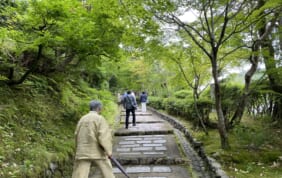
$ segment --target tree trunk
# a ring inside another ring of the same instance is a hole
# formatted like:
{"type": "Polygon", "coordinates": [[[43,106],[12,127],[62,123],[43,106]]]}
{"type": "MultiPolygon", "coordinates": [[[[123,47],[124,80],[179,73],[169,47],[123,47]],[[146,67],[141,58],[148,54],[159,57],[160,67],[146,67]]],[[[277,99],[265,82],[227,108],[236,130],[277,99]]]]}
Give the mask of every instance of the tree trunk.
{"type": "Polygon", "coordinates": [[[217,114],[218,120],[218,130],[220,135],[221,143],[221,148],[224,149],[229,149],[230,147],[228,139],[228,136],[225,123],[225,120],[222,109],[221,96],[220,87],[220,83],[218,79],[218,71],[216,59],[216,53],[214,53],[213,56],[212,60],[211,58],[212,68],[212,73],[214,81],[214,85],[215,91],[214,89],[215,101],[215,106],[217,114]]]}
{"type": "MultiPolygon", "coordinates": [[[[256,71],[258,65],[259,57],[258,55],[260,48],[268,47],[270,55],[274,57],[274,50],[271,44],[271,41],[267,40],[267,42],[265,39],[269,38],[269,35],[275,25],[276,19],[276,17],[274,17],[271,22],[272,23],[267,25],[267,24],[265,20],[262,21],[264,25],[258,29],[259,38],[253,43],[252,49],[252,53],[250,57],[251,67],[245,75],[245,85],[244,90],[237,108],[229,124],[230,127],[234,127],[234,125],[239,124],[241,120],[244,113],[245,107],[246,107],[249,93],[249,88],[251,81],[252,76],[253,76],[256,71]]],[[[266,59],[270,57],[264,56],[265,63],[266,69],[268,68],[272,71],[275,67],[275,63],[274,58],[267,65],[266,59]]],[[[256,8],[258,9],[262,7],[263,6],[265,2],[261,0],[260,0],[256,8]]],[[[275,79],[274,76],[269,75],[270,84],[271,83],[275,83],[275,79]]]]}
{"type": "Polygon", "coordinates": [[[233,116],[229,124],[228,123],[228,127],[234,127],[235,125],[240,123],[244,113],[245,107],[246,107],[249,93],[249,88],[251,83],[251,79],[255,72],[256,72],[258,64],[258,60],[259,58],[257,54],[257,53],[259,49],[259,46],[256,42],[253,46],[252,51],[252,53],[249,59],[252,65],[251,66],[247,73],[245,75],[245,85],[242,96],[241,97],[239,103],[233,116]]]}
{"type": "Polygon", "coordinates": [[[195,67],[194,70],[194,84],[191,82],[190,82],[185,73],[181,63],[177,59],[173,59],[177,64],[188,86],[188,87],[192,88],[193,92],[193,96],[195,111],[199,120],[199,123],[203,129],[206,135],[208,135],[208,133],[207,129],[203,120],[203,118],[199,112],[198,105],[197,107],[197,102],[199,98],[199,94],[198,92],[199,86],[199,82],[200,78],[195,71],[195,67]]]}
{"type": "MultiPolygon", "coordinates": [[[[280,28],[279,39],[279,43],[280,51],[282,51],[282,35],[281,30],[280,28]]],[[[281,29],[282,25],[282,17],[280,17],[279,22],[279,26],[281,29]]],[[[279,30],[279,29],[278,28],[278,30],[279,30]]]]}
{"type": "MultiPolygon", "coordinates": [[[[274,58],[275,54],[274,49],[272,45],[272,41],[269,39],[268,39],[263,47],[267,48],[268,50],[268,55],[264,55],[263,53],[264,62],[266,67],[266,71],[269,81],[270,88],[277,93],[282,94],[282,86],[279,80],[279,75],[276,63],[276,61],[274,58]]],[[[272,114],[274,114],[272,116],[273,120],[277,120],[281,119],[282,103],[281,104],[282,97],[278,95],[276,95],[274,101],[274,106],[272,114]]]]}
{"type": "Polygon", "coordinates": [[[207,129],[203,120],[203,116],[199,113],[198,105],[197,104],[198,98],[197,91],[194,90],[196,90],[194,87],[193,92],[193,96],[195,111],[199,120],[199,123],[203,129],[206,135],[208,135],[208,133],[207,129]]]}
{"type": "MultiPolygon", "coordinates": [[[[281,104],[282,99],[281,94],[282,94],[281,75],[278,70],[277,60],[275,60],[275,50],[273,46],[273,39],[268,35],[265,39],[262,44],[262,50],[266,52],[262,53],[266,69],[266,73],[268,77],[269,81],[270,88],[275,92],[280,94],[280,96],[278,95],[274,96],[274,105],[272,118],[275,120],[281,120],[282,114],[281,109],[282,111],[282,102],[281,104]]],[[[277,20],[280,26],[282,22],[281,18],[274,21],[277,22],[277,20]]],[[[265,29],[260,29],[259,33],[262,34],[265,32],[265,29]]],[[[263,25],[267,26],[267,22],[265,20],[263,25]]],[[[282,41],[281,36],[280,34],[280,39],[282,41]]],[[[281,41],[280,42],[280,46],[278,47],[281,47],[281,41]]],[[[279,26],[278,29],[279,31],[279,26]]]]}

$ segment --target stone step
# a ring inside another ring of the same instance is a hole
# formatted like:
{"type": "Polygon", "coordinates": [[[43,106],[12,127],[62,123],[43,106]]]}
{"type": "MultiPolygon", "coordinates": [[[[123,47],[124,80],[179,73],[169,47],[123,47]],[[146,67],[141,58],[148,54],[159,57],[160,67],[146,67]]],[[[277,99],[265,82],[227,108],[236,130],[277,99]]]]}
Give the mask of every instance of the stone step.
{"type": "MultiPolygon", "coordinates": [[[[152,113],[145,113],[139,112],[135,112],[135,115],[138,116],[152,116],[152,113]]],[[[125,111],[124,113],[123,111],[120,115],[120,116],[125,117],[126,115],[125,111]]],[[[131,113],[130,114],[131,116],[131,113]]]]}
{"type": "MultiPolygon", "coordinates": [[[[138,119],[136,119],[136,123],[148,123],[149,124],[154,123],[161,123],[165,121],[151,120],[143,120],[143,117],[142,120],[138,119]]],[[[126,119],[120,121],[121,124],[125,124],[125,120],[126,119]]],[[[129,122],[129,124],[132,124],[132,121],[130,117],[129,122]]]]}
{"type": "Polygon", "coordinates": [[[125,158],[121,157],[116,159],[123,165],[161,165],[159,164],[166,165],[180,165],[189,164],[190,162],[188,159],[183,157],[183,158],[164,157],[155,157],[157,156],[149,157],[140,157],[136,156],[133,160],[133,158],[125,158]]]}
{"type": "Polygon", "coordinates": [[[171,165],[187,163],[188,162],[187,158],[182,157],[174,136],[172,133],[168,135],[139,135],[131,136],[116,136],[113,149],[113,155],[123,164],[127,165],[132,164],[130,165],[145,164],[173,164],[171,165]]]}
{"type": "MultiPolygon", "coordinates": [[[[162,120],[161,120],[157,118],[149,116],[136,116],[136,123],[162,123],[166,121],[162,120]]],[[[125,123],[125,115],[124,117],[120,117],[120,123],[123,123],[121,124],[125,123]]],[[[129,121],[131,124],[132,120],[132,116],[129,117],[129,121]]]]}
{"type": "MultiPolygon", "coordinates": [[[[129,122],[129,128],[125,130],[125,110],[121,111],[120,120],[119,119],[120,128],[115,131],[114,136],[113,155],[123,166],[131,178],[192,178],[190,165],[192,164],[185,155],[184,157],[175,138],[174,132],[174,128],[167,122],[154,115],[149,111],[143,114],[139,108],[136,112],[136,126],[132,126],[132,115],[130,115],[129,122]]],[[[113,164],[113,170],[116,178],[125,178],[122,172],[113,164]]],[[[95,169],[95,171],[91,171],[93,174],[88,178],[102,178],[99,170],[95,169]]]]}
{"type": "Polygon", "coordinates": [[[117,129],[114,133],[115,136],[121,136],[140,135],[147,135],[166,134],[172,134],[173,132],[173,127],[166,122],[162,122],[160,123],[140,123],[138,124],[137,122],[136,126],[133,126],[130,124],[128,129],[123,128],[126,126],[122,126],[124,127],[122,128],[117,129]]]}
{"type": "MultiPolygon", "coordinates": [[[[130,177],[131,178],[191,178],[192,176],[190,172],[189,174],[189,167],[185,165],[179,166],[156,165],[139,165],[137,166],[124,166],[126,172],[130,177]]],[[[114,167],[113,166],[113,171],[116,177],[117,178],[126,178],[123,174],[118,168],[114,167]]],[[[102,178],[102,177],[99,171],[95,171],[95,173],[88,178],[102,178]]]]}

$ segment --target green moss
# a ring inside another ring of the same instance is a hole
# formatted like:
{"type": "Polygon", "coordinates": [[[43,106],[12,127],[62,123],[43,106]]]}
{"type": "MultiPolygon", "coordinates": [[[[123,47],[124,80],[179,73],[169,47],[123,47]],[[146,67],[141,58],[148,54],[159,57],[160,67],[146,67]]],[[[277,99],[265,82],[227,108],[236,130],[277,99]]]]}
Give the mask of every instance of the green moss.
{"type": "MultiPolygon", "coordinates": [[[[234,129],[229,131],[228,136],[231,147],[229,150],[223,150],[220,146],[220,138],[217,130],[209,130],[208,135],[199,130],[193,130],[193,125],[184,118],[176,117],[185,127],[188,128],[193,137],[202,142],[203,142],[205,152],[210,156],[215,158],[219,162],[230,177],[243,178],[255,178],[259,177],[270,178],[282,178],[282,162],[281,158],[282,154],[282,140],[281,129],[275,128],[263,120],[256,120],[245,117],[240,126],[239,126],[234,129]]],[[[166,111],[161,111],[163,112],[167,114],[166,111]]]]}
{"type": "Polygon", "coordinates": [[[21,85],[12,88],[7,86],[0,86],[0,108],[1,112],[0,117],[0,171],[0,177],[39,177],[43,170],[48,167],[50,162],[62,162],[67,161],[74,152],[74,130],[77,122],[83,114],[87,113],[89,109],[88,104],[91,99],[97,99],[101,100],[105,107],[103,114],[107,118],[109,122],[114,123],[115,114],[117,113],[117,107],[114,102],[113,96],[107,91],[101,91],[88,87],[87,84],[80,81],[80,85],[71,83],[67,80],[59,84],[54,82],[51,84],[57,86],[51,89],[47,81],[50,80],[43,77],[36,77],[21,85]]]}

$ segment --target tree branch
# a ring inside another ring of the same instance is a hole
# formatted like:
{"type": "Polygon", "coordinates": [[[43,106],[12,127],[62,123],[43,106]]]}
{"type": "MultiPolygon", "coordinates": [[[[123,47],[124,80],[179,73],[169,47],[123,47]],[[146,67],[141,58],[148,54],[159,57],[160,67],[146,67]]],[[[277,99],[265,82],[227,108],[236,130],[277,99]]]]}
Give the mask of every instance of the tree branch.
{"type": "Polygon", "coordinates": [[[16,85],[21,84],[26,80],[29,75],[30,74],[35,71],[39,62],[41,58],[43,47],[43,46],[41,43],[38,47],[38,50],[36,59],[34,60],[32,65],[30,69],[26,71],[27,72],[23,75],[21,77],[19,80],[8,80],[7,83],[9,85],[16,85]]]}

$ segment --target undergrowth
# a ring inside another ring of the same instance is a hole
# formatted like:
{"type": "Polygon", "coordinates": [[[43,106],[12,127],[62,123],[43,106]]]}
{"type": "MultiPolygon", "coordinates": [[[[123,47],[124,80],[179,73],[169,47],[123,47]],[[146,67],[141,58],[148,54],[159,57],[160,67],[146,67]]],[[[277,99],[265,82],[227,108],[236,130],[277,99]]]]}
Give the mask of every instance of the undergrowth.
{"type": "Polygon", "coordinates": [[[108,91],[99,91],[90,87],[82,81],[72,82],[67,80],[63,82],[58,83],[54,80],[42,77],[33,77],[23,84],[15,87],[9,87],[4,85],[0,86],[0,177],[18,178],[21,177],[30,177],[35,178],[40,176],[44,170],[48,168],[50,163],[54,162],[58,163],[67,161],[71,158],[74,152],[74,130],[78,119],[89,111],[88,102],[93,99],[100,99],[105,107],[103,114],[109,122],[113,124],[117,109],[113,97],[108,91]]]}
{"type": "MultiPolygon", "coordinates": [[[[256,178],[260,177],[265,178],[282,178],[282,129],[273,125],[269,119],[265,118],[261,118],[253,119],[255,118],[244,117],[239,126],[229,131],[228,136],[231,147],[231,150],[224,150],[220,148],[220,137],[218,131],[213,129],[208,130],[208,136],[199,128],[195,129],[195,125],[184,118],[173,116],[178,120],[191,132],[192,136],[204,144],[204,149],[208,156],[215,158],[222,166],[222,167],[230,178],[256,178]]],[[[162,110],[161,112],[168,114],[167,112],[162,110]]]]}
{"type": "Polygon", "coordinates": [[[281,129],[273,127],[270,123],[262,119],[258,119],[244,118],[241,124],[228,132],[229,140],[231,146],[231,150],[222,150],[220,147],[220,138],[217,130],[210,130],[208,135],[198,131],[192,133],[196,138],[204,143],[204,147],[206,151],[209,156],[213,157],[221,163],[224,169],[231,178],[255,178],[259,177],[268,178],[282,178],[282,142],[281,129]]]}

